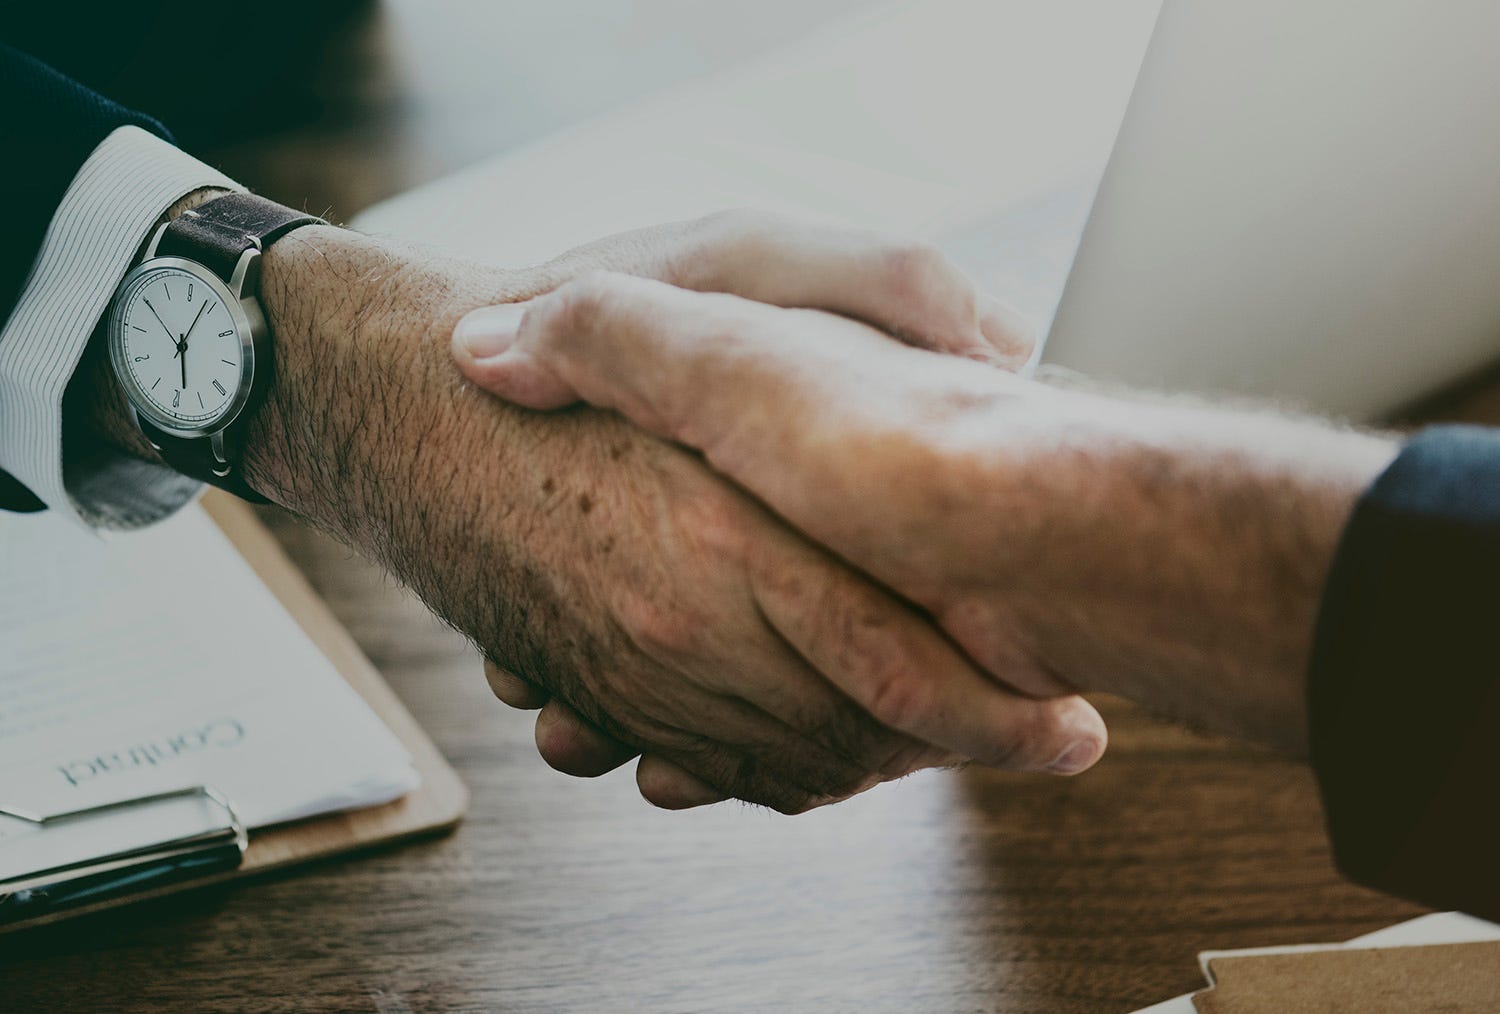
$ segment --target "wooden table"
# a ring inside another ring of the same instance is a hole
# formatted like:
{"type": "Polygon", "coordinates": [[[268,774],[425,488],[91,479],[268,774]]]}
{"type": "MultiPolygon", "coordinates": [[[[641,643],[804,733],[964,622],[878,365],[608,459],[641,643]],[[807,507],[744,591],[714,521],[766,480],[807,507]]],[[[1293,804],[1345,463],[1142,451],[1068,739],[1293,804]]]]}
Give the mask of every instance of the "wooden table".
{"type": "MultiPolygon", "coordinates": [[[[1113,748],[1097,769],[1073,781],[982,772],[928,773],[796,820],[733,805],[684,814],[657,812],[637,799],[628,769],[589,783],[553,774],[534,754],[527,718],[492,701],[472,651],[370,565],[308,530],[268,512],[279,537],[473,789],[471,817],[453,836],[54,927],[0,942],[0,1010],[668,1010],[733,1009],[1125,1011],[1196,987],[1198,950],[1345,938],[1418,914],[1417,908],[1344,883],[1331,867],[1316,790],[1307,770],[1259,751],[1167,727],[1127,705],[1105,702],[1113,748]]],[[[211,155],[270,195],[351,214],[368,201],[484,154],[473,139],[503,135],[504,105],[476,103],[474,75],[504,62],[449,61],[450,49],[480,45],[473,33],[428,33],[403,63],[407,85],[334,79],[330,119],[211,155]]],[[[392,3],[396,15],[353,44],[367,60],[391,44],[391,24],[479,5],[451,0],[442,4],[392,3]]],[[[1458,410],[1469,418],[1500,419],[1493,383],[1458,410]]]]}
{"type": "Polygon", "coordinates": [[[984,772],[926,773],[834,808],[791,819],[734,804],[679,815],[653,810],[637,798],[628,769],[595,781],[570,780],[547,769],[533,752],[528,719],[493,702],[471,650],[374,568],[322,537],[267,511],[283,542],[473,789],[471,816],[455,835],[6,938],[0,946],[0,1009],[132,1010],[615,1010],[778,1009],[1123,1011],[1191,989],[1200,981],[1194,957],[1198,949],[1341,939],[1417,914],[1412,906],[1345,884],[1330,866],[1315,787],[1305,769],[1261,752],[1170,728],[1121,703],[1104,702],[1114,743],[1098,769],[1072,780],[984,772]]]}

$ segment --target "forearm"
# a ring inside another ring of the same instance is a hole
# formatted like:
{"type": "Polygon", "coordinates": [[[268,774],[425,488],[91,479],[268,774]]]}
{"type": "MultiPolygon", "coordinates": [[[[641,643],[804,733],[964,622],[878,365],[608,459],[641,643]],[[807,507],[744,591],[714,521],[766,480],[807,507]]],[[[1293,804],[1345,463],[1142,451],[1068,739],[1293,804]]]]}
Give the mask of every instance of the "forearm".
{"type": "MultiPolygon", "coordinates": [[[[597,412],[548,419],[498,402],[464,385],[447,352],[455,320],[474,307],[530,294],[519,288],[536,280],[341,230],[301,229],[269,250],[261,294],[276,337],[277,375],[269,397],[247,428],[246,477],[255,489],[389,568],[441,615],[506,667],[565,694],[610,634],[597,623],[568,532],[608,525],[607,511],[561,521],[552,515],[561,502],[594,493],[594,483],[610,485],[609,435],[625,428],[597,412]]],[[[640,443],[636,434],[616,433],[617,450],[640,443]]]]}
{"type": "MultiPolygon", "coordinates": [[[[511,653],[501,660],[523,671],[539,671],[543,659],[564,673],[570,661],[558,644],[545,644],[541,617],[559,613],[546,539],[529,539],[545,514],[543,484],[570,485],[569,467],[586,467],[595,432],[611,424],[601,416],[545,420],[465,389],[446,351],[453,321],[474,306],[515,297],[521,278],[334,228],[306,227],[284,238],[266,251],[260,294],[274,336],[275,374],[265,398],[245,419],[244,473],[252,488],[386,566],[416,589],[441,615],[491,648],[511,653]]],[[[90,436],[152,461],[155,457],[136,427],[103,355],[92,355],[77,388],[90,402],[78,415],[90,436]]]]}
{"type": "Polygon", "coordinates": [[[997,549],[1002,600],[1015,603],[1017,626],[1027,632],[1044,664],[1074,687],[1118,693],[1202,727],[1261,740],[1298,755],[1306,754],[1306,672],[1318,608],[1334,551],[1355,501],[1396,452],[1392,440],[1267,413],[1227,411],[1188,404],[1134,402],[1075,392],[1056,392],[1042,412],[1050,435],[1026,467],[1001,469],[1001,475],[1025,477],[1026,490],[1013,487],[997,549]]]}

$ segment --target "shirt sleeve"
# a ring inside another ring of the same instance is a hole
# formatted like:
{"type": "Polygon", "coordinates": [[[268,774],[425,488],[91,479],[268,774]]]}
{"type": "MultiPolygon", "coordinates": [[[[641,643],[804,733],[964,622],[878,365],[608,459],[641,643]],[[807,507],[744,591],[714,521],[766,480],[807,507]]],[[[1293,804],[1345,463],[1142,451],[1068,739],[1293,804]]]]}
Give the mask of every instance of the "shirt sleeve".
{"type": "Polygon", "coordinates": [[[1324,596],[1309,673],[1309,714],[1312,761],[1321,786],[1336,859],[1345,874],[1362,883],[1433,906],[1500,920],[1500,661],[1500,430],[1442,426],[1416,436],[1360,500],[1340,541],[1324,596]]]}
{"type": "Polygon", "coordinates": [[[106,312],[114,290],[132,264],[138,250],[170,206],[189,193],[207,187],[242,189],[222,174],[137,126],[121,126],[109,134],[88,156],[58,203],[13,309],[0,332],[0,469],[44,505],[91,526],[136,527],[160,519],[192,498],[199,485],[170,470],[100,449],[73,450],[66,457],[63,442],[63,395],[93,332],[106,312]]]}

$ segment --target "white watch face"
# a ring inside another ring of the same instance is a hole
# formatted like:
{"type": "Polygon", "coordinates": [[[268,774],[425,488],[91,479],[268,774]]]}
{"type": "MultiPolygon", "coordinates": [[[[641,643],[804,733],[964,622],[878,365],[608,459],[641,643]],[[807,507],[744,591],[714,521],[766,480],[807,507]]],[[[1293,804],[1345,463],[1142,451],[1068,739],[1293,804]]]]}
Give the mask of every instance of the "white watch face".
{"type": "Polygon", "coordinates": [[[111,316],[110,344],[115,367],[138,409],[159,424],[181,430],[212,429],[244,399],[236,397],[249,377],[249,335],[242,334],[241,315],[225,303],[229,294],[221,284],[179,266],[147,267],[127,281],[111,316]]]}

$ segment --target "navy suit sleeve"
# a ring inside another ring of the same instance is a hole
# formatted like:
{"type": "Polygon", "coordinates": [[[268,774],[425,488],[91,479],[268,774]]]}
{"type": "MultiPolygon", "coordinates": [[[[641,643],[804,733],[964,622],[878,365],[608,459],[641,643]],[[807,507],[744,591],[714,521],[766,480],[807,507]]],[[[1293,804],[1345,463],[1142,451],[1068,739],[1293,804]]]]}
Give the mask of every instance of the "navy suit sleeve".
{"type": "Polygon", "coordinates": [[[1309,712],[1312,759],[1323,793],[1336,858],[1343,872],[1359,882],[1435,907],[1457,909],[1497,921],[1500,914],[1500,636],[1500,430],[1444,426],[1416,436],[1357,504],[1337,551],[1322,606],[1309,673],[1309,712]]]}
{"type": "MultiPolygon", "coordinates": [[[[22,52],[0,42],[0,109],[5,110],[6,166],[0,193],[5,198],[7,225],[0,233],[0,321],[9,319],[52,216],[78,169],[101,141],[119,126],[135,125],[171,140],[160,123],[108,100],[22,52]]],[[[30,492],[0,470],[0,510],[38,510],[43,506],[30,492]]]]}

